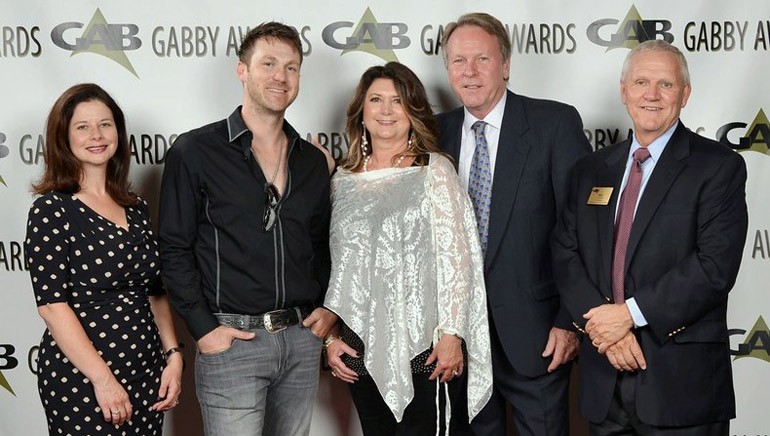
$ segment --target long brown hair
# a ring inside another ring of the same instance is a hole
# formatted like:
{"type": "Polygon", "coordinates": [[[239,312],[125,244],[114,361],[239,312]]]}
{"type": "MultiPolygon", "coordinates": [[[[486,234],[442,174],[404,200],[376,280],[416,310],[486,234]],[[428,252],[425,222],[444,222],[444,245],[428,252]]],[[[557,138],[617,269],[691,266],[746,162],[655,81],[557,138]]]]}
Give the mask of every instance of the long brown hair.
{"type": "Polygon", "coordinates": [[[369,133],[365,132],[362,124],[364,103],[367,90],[376,79],[382,78],[392,80],[402,102],[403,107],[411,125],[411,133],[412,143],[409,149],[393,157],[394,162],[401,156],[413,157],[416,164],[425,165],[429,162],[429,152],[441,152],[437,146],[436,127],[433,111],[428,100],[424,86],[412,70],[397,62],[389,62],[383,66],[372,66],[364,72],[355,90],[347,109],[346,131],[350,139],[347,159],[342,168],[354,171],[360,170],[363,165],[364,156],[361,149],[362,135],[367,135],[367,141],[372,142],[369,133]]]}
{"type": "Polygon", "coordinates": [[[99,101],[105,104],[110,110],[116,125],[118,140],[116,152],[107,163],[106,190],[115,202],[123,206],[128,206],[137,202],[137,196],[131,192],[128,177],[131,156],[129,147],[124,113],[115,101],[104,89],[93,83],[84,83],[73,86],[65,91],[55,102],[49,114],[46,125],[45,169],[41,180],[32,186],[34,194],[42,194],[54,191],[73,194],[80,190],[80,180],[83,174],[82,165],[72,152],[69,142],[69,128],[76,106],[82,102],[99,101]]]}

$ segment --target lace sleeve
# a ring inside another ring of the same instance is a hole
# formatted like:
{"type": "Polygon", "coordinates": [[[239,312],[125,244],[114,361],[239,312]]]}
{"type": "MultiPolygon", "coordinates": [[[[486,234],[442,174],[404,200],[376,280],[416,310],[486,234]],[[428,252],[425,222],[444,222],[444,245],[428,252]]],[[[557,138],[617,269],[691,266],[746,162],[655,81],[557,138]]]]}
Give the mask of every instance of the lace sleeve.
{"type": "Polygon", "coordinates": [[[431,158],[430,196],[432,207],[432,222],[437,271],[437,292],[439,320],[435,337],[439,338],[441,333],[456,333],[467,341],[473,335],[476,321],[484,319],[483,328],[487,329],[486,316],[486,295],[483,278],[483,260],[480,248],[477,227],[471,203],[467,193],[461,185],[458,177],[450,161],[442,155],[434,154],[431,158]]]}
{"type": "Polygon", "coordinates": [[[453,167],[446,157],[433,153],[430,164],[431,172],[429,191],[432,205],[432,222],[436,260],[437,280],[438,322],[434,335],[434,342],[444,333],[456,333],[464,339],[468,351],[467,374],[468,413],[471,420],[476,416],[491,397],[492,389],[492,375],[491,350],[483,270],[483,257],[481,252],[476,221],[468,194],[461,185],[453,167]]]}

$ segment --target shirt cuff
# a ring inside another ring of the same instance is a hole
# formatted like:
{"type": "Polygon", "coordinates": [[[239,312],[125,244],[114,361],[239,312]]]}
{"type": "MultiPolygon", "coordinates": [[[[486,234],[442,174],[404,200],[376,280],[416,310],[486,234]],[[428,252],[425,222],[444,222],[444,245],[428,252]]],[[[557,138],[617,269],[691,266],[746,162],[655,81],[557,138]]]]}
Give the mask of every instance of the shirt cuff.
{"type": "Polygon", "coordinates": [[[628,308],[634,324],[635,328],[645,327],[648,324],[646,319],[640,309],[634,298],[633,297],[626,300],[625,302],[628,308]]]}
{"type": "Polygon", "coordinates": [[[217,319],[205,305],[200,305],[199,307],[185,314],[183,318],[187,326],[190,333],[193,337],[195,341],[197,341],[220,325],[219,321],[217,319]]]}

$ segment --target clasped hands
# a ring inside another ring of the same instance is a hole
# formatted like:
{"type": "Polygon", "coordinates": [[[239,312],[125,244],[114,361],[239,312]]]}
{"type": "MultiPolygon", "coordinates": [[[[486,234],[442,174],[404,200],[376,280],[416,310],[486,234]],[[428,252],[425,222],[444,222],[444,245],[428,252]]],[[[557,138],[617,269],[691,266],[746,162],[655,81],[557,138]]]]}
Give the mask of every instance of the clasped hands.
{"type": "Polygon", "coordinates": [[[640,346],[632,330],[634,323],[626,304],[604,304],[590,309],[583,317],[587,320],[585,331],[589,336],[593,345],[597,348],[599,353],[604,354],[615,369],[619,371],[634,371],[646,369],[646,361],[640,346]]]}

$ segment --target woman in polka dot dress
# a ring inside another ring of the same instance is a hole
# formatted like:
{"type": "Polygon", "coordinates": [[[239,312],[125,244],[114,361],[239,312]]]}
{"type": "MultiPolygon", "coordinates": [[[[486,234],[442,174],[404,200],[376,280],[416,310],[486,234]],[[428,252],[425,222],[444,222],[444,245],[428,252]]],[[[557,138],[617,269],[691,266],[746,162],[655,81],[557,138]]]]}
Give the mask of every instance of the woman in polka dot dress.
{"type": "Polygon", "coordinates": [[[158,248],[151,226],[146,202],[129,191],[128,174],[130,155],[123,112],[104,90],[93,84],[80,84],[68,89],[54,104],[47,121],[45,171],[41,181],[33,187],[38,197],[30,209],[25,245],[38,311],[47,326],[40,345],[38,386],[51,435],[161,435],[163,412],[176,406],[181,392],[182,357],[174,330],[169,303],[160,286],[158,248]]]}

